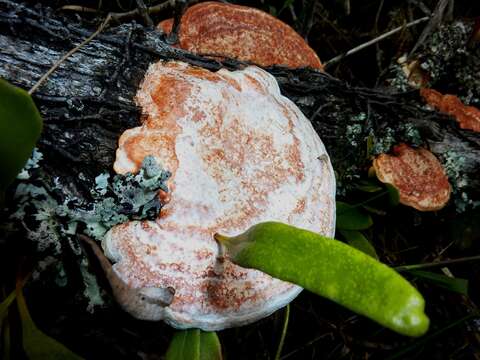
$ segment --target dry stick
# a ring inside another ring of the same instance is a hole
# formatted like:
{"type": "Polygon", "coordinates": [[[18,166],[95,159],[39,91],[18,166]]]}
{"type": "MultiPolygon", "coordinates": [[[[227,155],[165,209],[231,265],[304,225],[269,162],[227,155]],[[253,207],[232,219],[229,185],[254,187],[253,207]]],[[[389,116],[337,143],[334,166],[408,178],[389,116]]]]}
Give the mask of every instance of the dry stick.
{"type": "Polygon", "coordinates": [[[154,24],[151,18],[150,18],[148,9],[145,4],[143,0],[136,0],[137,6],[138,11],[148,27],[154,27],[154,24]]]}
{"type": "Polygon", "coordinates": [[[395,270],[399,272],[411,270],[430,268],[435,267],[448,265],[462,263],[470,261],[475,261],[480,260],[480,255],[475,255],[477,256],[473,256],[455,259],[440,261],[429,263],[422,264],[406,265],[402,266],[394,267],[395,270]]]}
{"type": "Polygon", "coordinates": [[[60,8],[60,10],[66,10],[78,12],[91,13],[96,13],[99,11],[96,9],[87,7],[79,5],[65,5],[60,8]]]}
{"type": "Polygon", "coordinates": [[[393,29],[392,30],[377,37],[350,50],[343,54],[337,56],[331,59],[324,63],[325,68],[335,63],[337,63],[343,59],[353,54],[386,38],[404,29],[417,25],[430,19],[430,17],[423,17],[406,24],[393,29]]]}
{"type": "MultiPolygon", "coordinates": [[[[161,3],[147,8],[147,14],[149,15],[157,13],[165,9],[169,8],[173,8],[177,0],[168,0],[161,3]]],[[[117,21],[136,16],[141,14],[138,8],[134,8],[136,9],[126,12],[114,12],[110,13],[112,19],[117,20],[117,21]]],[[[65,5],[60,8],[60,10],[67,10],[81,12],[97,12],[97,10],[92,8],[85,7],[77,5],[65,5]]]]}
{"type": "Polygon", "coordinates": [[[107,26],[109,22],[112,18],[112,14],[109,14],[98,28],[93,34],[63,56],[42,76],[28,92],[30,95],[34,93],[52,73],[68,58],[72,55],[82,47],[87,44],[97,36],[107,26]]]}
{"type": "Polygon", "coordinates": [[[284,321],[280,340],[276,353],[274,360],[280,360],[281,353],[283,349],[285,339],[288,327],[290,312],[290,304],[287,304],[286,309],[285,307],[284,321]]]}

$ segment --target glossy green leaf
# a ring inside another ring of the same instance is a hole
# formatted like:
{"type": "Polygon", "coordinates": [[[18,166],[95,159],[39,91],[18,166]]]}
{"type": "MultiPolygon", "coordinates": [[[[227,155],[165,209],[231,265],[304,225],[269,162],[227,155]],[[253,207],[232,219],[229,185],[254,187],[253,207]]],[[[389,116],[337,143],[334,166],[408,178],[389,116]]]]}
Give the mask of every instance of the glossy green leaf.
{"type": "Polygon", "coordinates": [[[25,91],[10,84],[0,78],[0,191],[2,191],[12,182],[28,160],[39,137],[42,129],[42,121],[39,113],[30,95],[25,91]]]}
{"type": "Polygon", "coordinates": [[[399,203],[400,198],[399,191],[392,185],[387,183],[386,185],[385,183],[388,192],[388,196],[390,205],[395,206],[397,206],[399,203]]]}
{"type": "Polygon", "coordinates": [[[17,301],[20,316],[22,325],[22,330],[23,348],[27,356],[31,360],[81,360],[82,358],[74,353],[56,340],[48,336],[38,329],[34,323],[30,315],[20,286],[18,286],[16,291],[17,301]]]}
{"type": "Polygon", "coordinates": [[[343,230],[363,230],[369,228],[373,223],[371,216],[360,208],[348,204],[337,200],[336,205],[336,225],[338,229],[343,230]]]}
{"type": "Polygon", "coordinates": [[[174,335],[166,354],[166,360],[222,360],[221,346],[217,334],[214,332],[207,332],[197,329],[188,329],[190,330],[177,331],[174,335]]]}
{"type": "Polygon", "coordinates": [[[427,271],[415,270],[407,270],[410,274],[418,278],[450,291],[456,292],[468,296],[468,280],[460,278],[454,278],[441,274],[431,272],[427,271]]]}
{"type": "Polygon", "coordinates": [[[378,260],[378,256],[373,246],[370,242],[361,232],[353,230],[340,230],[341,235],[343,236],[349,245],[353,247],[378,260]]]}

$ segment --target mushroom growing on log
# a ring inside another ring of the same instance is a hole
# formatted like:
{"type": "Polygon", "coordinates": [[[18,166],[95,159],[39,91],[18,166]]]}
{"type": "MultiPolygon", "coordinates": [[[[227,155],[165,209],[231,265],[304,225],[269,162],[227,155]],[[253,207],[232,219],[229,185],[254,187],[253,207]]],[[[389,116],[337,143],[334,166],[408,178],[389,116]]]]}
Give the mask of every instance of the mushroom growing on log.
{"type": "MultiPolygon", "coordinates": [[[[166,44],[164,36],[157,31],[150,30],[133,23],[127,23],[103,32],[63,62],[60,66],[33,95],[44,120],[44,131],[38,147],[43,156],[39,166],[32,171],[32,179],[20,181],[21,185],[32,182],[61,203],[65,198],[91,203],[91,189],[98,174],[111,168],[121,133],[140,124],[140,113],[134,101],[135,95],[149,65],[160,60],[177,60],[215,71],[223,67],[233,70],[241,69],[244,65],[230,59],[221,62],[195,55],[166,44]]],[[[448,116],[425,109],[423,101],[416,92],[402,93],[386,90],[351,86],[327,74],[312,69],[290,69],[273,67],[267,69],[277,80],[283,95],[292,100],[311,122],[328,150],[337,179],[337,192],[344,197],[370,165],[370,157],[389,152],[392,146],[403,142],[427,147],[439,159],[451,182],[454,208],[460,211],[473,207],[480,199],[480,133],[462,129],[448,116]]],[[[32,7],[12,0],[0,0],[0,76],[20,87],[30,89],[45,72],[60,58],[94,32],[96,26],[81,18],[67,19],[45,6],[32,7]]],[[[85,259],[74,239],[63,227],[58,226],[54,232],[45,233],[45,238],[33,237],[34,242],[22,241],[22,250],[30,248],[37,258],[52,256],[60,262],[72,264],[72,258],[84,263],[85,259]],[[50,247],[41,254],[37,250],[47,243],[54,243],[62,252],[53,254],[50,247]]],[[[76,266],[68,265],[65,270],[72,287],[90,296],[89,283],[83,283],[76,266]]],[[[7,266],[10,260],[3,249],[16,241],[4,240],[8,232],[3,232],[0,239],[1,266],[7,266]]],[[[26,230],[26,237],[13,235],[14,240],[23,239],[36,234],[35,229],[26,230]]],[[[13,186],[7,197],[11,212],[16,210],[12,200],[13,186]]],[[[33,205],[30,209],[33,215],[37,210],[33,205]]]]}
{"type": "MultiPolygon", "coordinates": [[[[177,62],[160,62],[150,66],[136,98],[144,115],[143,125],[126,131],[120,137],[114,169],[117,173],[136,172],[145,156],[152,156],[173,174],[169,181],[170,199],[155,222],[129,222],[116,226],[108,232],[103,242],[106,255],[115,262],[114,269],[123,280],[133,288],[174,288],[175,295],[169,307],[158,306],[156,313],[140,303],[131,313],[140,319],[163,320],[178,328],[200,328],[204,330],[219,330],[256,321],[290,302],[302,290],[298,286],[278,280],[258,271],[240,268],[219,254],[219,248],[212,235],[219,231],[232,235],[239,234],[258,222],[276,220],[332,237],[335,229],[335,180],[328,156],[322,143],[310,123],[293,103],[281,95],[275,78],[259,68],[251,67],[232,72],[223,69],[215,72],[177,62]]],[[[123,302],[124,308],[131,309],[130,304],[123,302]]]]}
{"type": "Polygon", "coordinates": [[[447,203],[450,197],[451,189],[448,179],[438,159],[429,151],[425,149],[414,149],[404,143],[393,147],[393,154],[382,154],[373,160],[373,166],[378,179],[383,182],[391,184],[399,191],[400,203],[414,208],[421,211],[433,211],[442,209],[447,203]]]}
{"type": "Polygon", "coordinates": [[[480,110],[474,106],[468,106],[462,103],[462,102],[457,96],[449,94],[444,95],[434,89],[424,88],[419,91],[421,95],[427,103],[427,104],[440,111],[454,117],[458,123],[460,128],[480,132],[480,110]]]}
{"type": "MultiPolygon", "coordinates": [[[[178,36],[178,47],[199,55],[232,58],[253,63],[263,66],[282,65],[294,68],[307,66],[318,69],[324,69],[315,51],[309,47],[303,38],[288,25],[267,13],[254,8],[237,5],[213,2],[204,2],[188,8],[182,16],[178,36]]],[[[173,19],[168,19],[159,23],[158,27],[168,34],[172,31],[173,19]]]]}

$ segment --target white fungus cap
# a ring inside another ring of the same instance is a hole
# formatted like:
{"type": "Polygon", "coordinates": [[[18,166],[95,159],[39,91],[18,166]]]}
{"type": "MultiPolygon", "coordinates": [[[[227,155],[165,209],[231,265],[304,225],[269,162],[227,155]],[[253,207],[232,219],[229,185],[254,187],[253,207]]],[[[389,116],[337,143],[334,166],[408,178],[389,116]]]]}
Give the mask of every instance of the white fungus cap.
{"type": "Polygon", "coordinates": [[[334,174],[324,146],[308,120],[290,100],[281,95],[275,78],[256,66],[233,72],[222,69],[216,73],[178,62],[161,62],[151,65],[137,95],[137,100],[144,114],[143,125],[124,132],[120,139],[114,169],[119,173],[138,171],[144,156],[153,155],[162,167],[173,172],[169,182],[170,198],[156,221],[132,221],[115,227],[108,232],[102,244],[106,254],[115,264],[113,268],[122,280],[133,288],[174,288],[175,294],[172,303],[166,307],[138,309],[131,313],[139,319],[163,320],[177,328],[199,328],[212,331],[254,322],[284,306],[300,293],[300,287],[271,277],[257,270],[241,268],[219,254],[219,248],[212,235],[218,232],[228,236],[240,234],[253,225],[265,221],[279,221],[330,236],[334,236],[335,220],[335,183],[334,174]]]}

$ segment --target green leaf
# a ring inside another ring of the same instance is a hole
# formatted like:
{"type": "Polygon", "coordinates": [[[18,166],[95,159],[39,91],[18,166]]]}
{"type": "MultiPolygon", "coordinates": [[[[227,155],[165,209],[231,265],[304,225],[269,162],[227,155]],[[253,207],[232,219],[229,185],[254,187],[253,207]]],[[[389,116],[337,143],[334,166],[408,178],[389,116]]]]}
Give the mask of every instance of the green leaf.
{"type": "Polygon", "coordinates": [[[386,211],[373,206],[365,205],[363,205],[362,208],[371,213],[382,216],[386,216],[387,214],[387,212],[386,211]]]}
{"type": "Polygon", "coordinates": [[[389,202],[391,206],[397,206],[399,203],[400,197],[398,189],[396,188],[392,185],[387,183],[386,186],[388,193],[389,202]]]}
{"type": "Polygon", "coordinates": [[[5,314],[6,314],[9,307],[14,300],[16,295],[15,296],[15,291],[12,291],[0,304],[0,319],[2,319],[5,314]]]}
{"type": "Polygon", "coordinates": [[[6,321],[4,325],[3,325],[0,320],[0,329],[4,328],[3,329],[3,344],[2,342],[3,348],[3,360],[9,360],[11,357],[11,338],[10,325],[8,321],[6,321]]]}
{"type": "Polygon", "coordinates": [[[343,230],[363,230],[369,228],[373,223],[371,216],[363,211],[359,208],[337,200],[336,205],[336,225],[338,229],[343,230]]]}
{"type": "Polygon", "coordinates": [[[217,334],[214,332],[207,332],[197,329],[188,329],[190,330],[177,331],[174,335],[166,354],[166,360],[222,360],[221,346],[217,334]]]}
{"type": "Polygon", "coordinates": [[[401,334],[414,337],[425,335],[429,326],[429,320],[424,311],[425,301],[417,289],[396,271],[366,254],[343,242],[323,236],[314,232],[278,222],[264,222],[252,226],[244,232],[233,237],[217,234],[214,237],[232,262],[245,268],[253,268],[264,272],[275,278],[299,285],[309,291],[336,302],[341,305],[401,334]]]}
{"type": "Polygon", "coordinates": [[[424,280],[437,286],[442,288],[468,296],[468,280],[460,278],[455,278],[449,277],[445,275],[431,272],[427,271],[415,270],[408,270],[409,273],[418,278],[424,280]]]}
{"type": "Polygon", "coordinates": [[[366,180],[359,182],[356,186],[357,189],[364,192],[372,193],[377,192],[382,190],[382,188],[378,183],[377,181],[373,180],[366,180]]]}
{"type": "Polygon", "coordinates": [[[353,247],[378,260],[378,256],[373,246],[370,242],[362,233],[358,231],[346,230],[340,230],[340,232],[347,242],[347,243],[353,247]]]}
{"type": "Polygon", "coordinates": [[[38,111],[31,97],[26,91],[11,85],[0,78],[0,191],[3,191],[12,182],[28,160],[39,137],[42,129],[42,120],[38,111]]]}
{"type": "Polygon", "coordinates": [[[81,360],[82,358],[74,353],[56,340],[48,336],[39,330],[34,323],[29,313],[20,285],[17,284],[17,288],[16,292],[18,308],[22,325],[23,348],[27,356],[31,360],[81,360]]]}
{"type": "Polygon", "coordinates": [[[281,13],[295,2],[295,0],[285,0],[283,5],[279,11],[278,11],[277,15],[278,17],[281,13]]]}
{"type": "Polygon", "coordinates": [[[274,6],[270,5],[269,6],[269,12],[272,16],[276,17],[277,15],[277,10],[274,6]]]}

